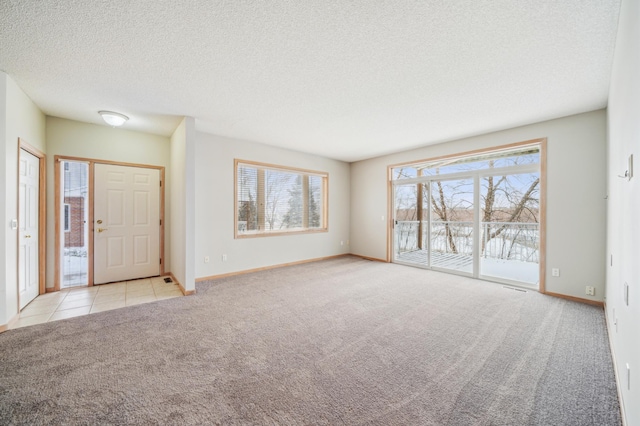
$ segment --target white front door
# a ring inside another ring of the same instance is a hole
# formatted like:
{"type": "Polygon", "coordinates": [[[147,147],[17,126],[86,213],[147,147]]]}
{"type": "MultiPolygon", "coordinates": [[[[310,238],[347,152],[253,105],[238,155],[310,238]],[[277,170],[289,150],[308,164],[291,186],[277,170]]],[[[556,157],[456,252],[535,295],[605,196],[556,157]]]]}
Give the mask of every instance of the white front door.
{"type": "Polygon", "coordinates": [[[102,164],[95,164],[94,221],[94,284],[99,284],[160,275],[160,173],[158,169],[102,164]]]}
{"type": "Polygon", "coordinates": [[[19,268],[18,272],[19,290],[19,308],[22,309],[39,294],[39,193],[40,168],[39,158],[20,148],[19,167],[19,246],[18,258],[19,268]]]}

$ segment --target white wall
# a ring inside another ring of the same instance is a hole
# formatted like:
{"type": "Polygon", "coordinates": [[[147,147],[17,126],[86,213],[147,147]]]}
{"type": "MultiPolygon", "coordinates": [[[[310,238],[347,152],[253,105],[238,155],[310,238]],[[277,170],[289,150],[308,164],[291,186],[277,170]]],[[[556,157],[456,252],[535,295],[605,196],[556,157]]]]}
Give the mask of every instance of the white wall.
{"type": "Polygon", "coordinates": [[[387,219],[387,169],[388,165],[497,146],[544,137],[548,138],[547,153],[547,256],[546,291],[598,301],[603,301],[605,286],[604,256],[605,238],[605,159],[606,115],[604,110],[587,113],[427,147],[354,163],[351,170],[351,239],[352,253],[385,260],[387,253],[387,220],[381,220],[383,216],[387,219]],[[585,296],[585,286],[593,286],[597,289],[595,297],[585,296]],[[561,277],[551,277],[550,268],[561,268],[561,277]]]}
{"type": "Polygon", "coordinates": [[[170,142],[172,174],[170,184],[170,189],[172,200],[168,212],[171,224],[170,241],[171,262],[168,266],[185,291],[190,292],[195,290],[194,264],[195,224],[195,127],[195,120],[191,117],[185,117],[173,134],[170,142]]]}
{"type": "MultiPolygon", "coordinates": [[[[47,164],[47,209],[48,213],[47,224],[47,287],[54,287],[55,247],[54,183],[54,156],[57,155],[114,161],[165,167],[165,179],[170,181],[170,143],[169,138],[145,133],[130,131],[125,129],[86,123],[54,117],[46,117],[47,164]]],[[[165,249],[165,267],[170,261],[169,251],[165,249]]],[[[165,192],[165,206],[170,204],[170,194],[165,192]]],[[[166,221],[165,226],[165,234],[169,232],[170,222],[166,221]]]]}
{"type": "Polygon", "coordinates": [[[349,238],[350,181],[350,166],[346,163],[308,154],[197,132],[196,185],[196,238],[195,242],[196,274],[198,278],[346,253],[350,251],[347,242],[349,238]],[[234,159],[239,159],[327,172],[329,176],[329,209],[328,232],[238,239],[234,239],[234,159]],[[211,263],[205,264],[203,258],[210,255],[211,263]],[[226,254],[228,260],[223,263],[221,254],[226,254]]]}
{"type": "Polygon", "coordinates": [[[18,137],[45,153],[45,117],[38,108],[26,95],[9,76],[4,73],[0,72],[0,142],[3,146],[0,150],[0,196],[4,201],[0,231],[0,326],[5,325],[18,313],[17,266],[17,231],[10,228],[10,220],[17,219],[18,151],[18,137]]]}
{"type": "Polygon", "coordinates": [[[606,270],[607,284],[606,304],[609,329],[628,426],[640,424],[640,141],[640,45],[640,1],[623,0],[621,9],[609,97],[608,118],[608,168],[607,175],[609,195],[607,217],[607,257],[613,256],[613,266],[608,261],[606,270]],[[630,154],[634,155],[635,177],[630,181],[618,178],[627,168],[627,159],[630,154]],[[624,282],[629,284],[629,306],[623,301],[624,282]],[[626,363],[631,367],[631,390],[628,389],[626,363]]]}

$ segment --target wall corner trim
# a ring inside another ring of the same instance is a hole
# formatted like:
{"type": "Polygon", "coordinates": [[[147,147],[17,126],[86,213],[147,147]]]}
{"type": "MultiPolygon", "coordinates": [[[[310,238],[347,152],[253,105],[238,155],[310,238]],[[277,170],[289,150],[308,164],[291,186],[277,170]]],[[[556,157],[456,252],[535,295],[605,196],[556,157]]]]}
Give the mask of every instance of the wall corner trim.
{"type": "Polygon", "coordinates": [[[15,323],[19,320],[19,313],[18,313],[11,318],[7,324],[4,324],[0,325],[0,333],[6,332],[7,331],[12,328],[15,323]]]}
{"type": "Polygon", "coordinates": [[[196,293],[196,290],[186,290],[183,285],[179,282],[171,272],[168,272],[164,275],[169,275],[174,282],[178,285],[180,290],[183,294],[185,296],[187,296],[192,295],[196,293]]]}

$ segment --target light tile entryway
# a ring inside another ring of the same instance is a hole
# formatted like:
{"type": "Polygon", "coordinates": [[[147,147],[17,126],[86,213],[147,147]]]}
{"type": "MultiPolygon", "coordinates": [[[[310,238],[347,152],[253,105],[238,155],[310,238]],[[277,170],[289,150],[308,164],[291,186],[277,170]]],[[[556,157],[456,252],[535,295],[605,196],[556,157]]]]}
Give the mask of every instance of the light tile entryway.
{"type": "Polygon", "coordinates": [[[182,296],[179,286],[173,282],[166,283],[163,276],[96,286],[66,289],[57,292],[49,293],[39,296],[21,311],[19,319],[11,328],[17,328],[115,309],[182,296]]]}

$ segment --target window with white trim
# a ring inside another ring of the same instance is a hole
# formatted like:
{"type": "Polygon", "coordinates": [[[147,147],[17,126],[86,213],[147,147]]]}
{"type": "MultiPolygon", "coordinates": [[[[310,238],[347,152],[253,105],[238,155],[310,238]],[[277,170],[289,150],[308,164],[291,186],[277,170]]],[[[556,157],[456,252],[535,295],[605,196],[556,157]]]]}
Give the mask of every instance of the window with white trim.
{"type": "Polygon", "coordinates": [[[328,173],[236,160],[235,227],[236,237],[269,235],[302,232],[318,232],[327,231],[327,197],[328,173]]]}

